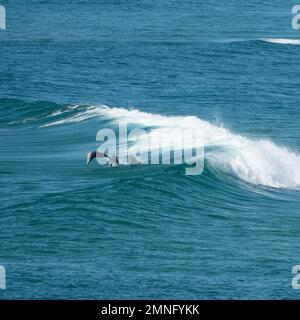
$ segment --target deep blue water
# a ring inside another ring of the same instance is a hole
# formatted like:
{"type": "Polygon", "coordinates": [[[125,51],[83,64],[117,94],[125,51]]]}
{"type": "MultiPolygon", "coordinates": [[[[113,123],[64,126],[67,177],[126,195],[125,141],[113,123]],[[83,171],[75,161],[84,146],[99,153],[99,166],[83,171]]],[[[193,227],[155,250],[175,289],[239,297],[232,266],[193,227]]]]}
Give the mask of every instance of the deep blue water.
{"type": "Polygon", "coordinates": [[[299,132],[300,110],[300,42],[288,40],[300,38],[300,32],[291,28],[293,1],[227,1],[221,5],[219,1],[83,1],[37,1],[1,1],[7,10],[7,30],[0,30],[0,229],[0,262],[7,270],[7,290],[0,290],[0,298],[35,299],[110,299],[158,298],[181,299],[299,299],[300,293],[291,286],[292,266],[300,263],[300,190],[300,137],[299,132]],[[194,125],[204,127],[205,142],[205,169],[201,176],[184,175],[184,166],[146,165],[110,167],[94,164],[86,165],[86,152],[97,148],[96,133],[101,128],[116,128],[116,120],[121,118],[129,122],[132,127],[160,129],[194,125]]]}

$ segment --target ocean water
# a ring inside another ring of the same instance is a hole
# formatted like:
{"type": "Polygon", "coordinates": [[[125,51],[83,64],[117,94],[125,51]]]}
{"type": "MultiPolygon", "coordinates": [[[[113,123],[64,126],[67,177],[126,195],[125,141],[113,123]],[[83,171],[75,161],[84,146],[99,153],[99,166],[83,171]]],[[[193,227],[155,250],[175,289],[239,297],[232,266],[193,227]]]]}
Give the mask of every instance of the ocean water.
{"type": "Polygon", "coordinates": [[[0,290],[0,299],[292,299],[299,299],[300,293],[291,286],[293,265],[300,264],[300,136],[299,132],[300,110],[300,32],[291,28],[293,1],[227,1],[221,4],[217,0],[203,1],[74,1],[70,2],[38,0],[28,2],[1,0],[7,12],[7,30],[0,30],[0,244],[0,264],[6,268],[6,290],[0,290]],[[185,176],[185,165],[122,165],[112,168],[96,163],[86,164],[86,152],[97,149],[96,133],[103,128],[117,129],[118,120],[126,121],[133,128],[155,129],[166,134],[174,128],[201,128],[204,133],[204,173],[197,176],[185,176]]]}

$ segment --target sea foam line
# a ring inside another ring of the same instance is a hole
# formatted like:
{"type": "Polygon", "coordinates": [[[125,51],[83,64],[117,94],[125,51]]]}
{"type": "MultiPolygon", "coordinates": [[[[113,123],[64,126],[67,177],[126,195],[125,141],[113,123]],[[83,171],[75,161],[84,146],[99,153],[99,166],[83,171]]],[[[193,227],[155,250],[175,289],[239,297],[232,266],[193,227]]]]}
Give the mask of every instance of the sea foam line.
{"type": "Polygon", "coordinates": [[[264,41],[265,42],[280,44],[289,45],[300,45],[300,39],[295,39],[279,38],[261,38],[260,40],[264,41]]]}

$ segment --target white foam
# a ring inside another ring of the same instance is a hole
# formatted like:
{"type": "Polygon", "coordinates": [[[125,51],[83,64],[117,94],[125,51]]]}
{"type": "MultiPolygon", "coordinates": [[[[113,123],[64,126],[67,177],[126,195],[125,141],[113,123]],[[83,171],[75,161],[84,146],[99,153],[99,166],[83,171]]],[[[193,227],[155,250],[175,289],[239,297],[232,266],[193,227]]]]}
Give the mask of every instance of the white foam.
{"type": "MultiPolygon", "coordinates": [[[[92,106],[90,107],[89,107],[85,110],[74,115],[61,120],[56,121],[48,123],[44,125],[40,126],[41,128],[46,127],[50,127],[50,126],[66,124],[71,123],[81,122],[90,118],[94,118],[95,116],[99,115],[99,107],[92,106]]],[[[81,106],[78,105],[73,105],[75,106],[70,106],[65,110],[64,111],[58,110],[58,111],[51,114],[51,116],[55,116],[60,115],[69,111],[77,108],[81,106]]],[[[101,107],[106,107],[104,106],[103,106],[101,107]]]]}
{"type": "MultiPolygon", "coordinates": [[[[135,124],[145,127],[158,127],[152,131],[152,135],[161,135],[167,139],[171,128],[189,128],[197,130],[201,130],[204,134],[204,143],[208,150],[205,154],[205,158],[210,166],[217,170],[236,176],[242,180],[253,184],[262,185],[278,188],[296,188],[300,186],[300,155],[284,147],[281,147],[268,140],[253,140],[246,137],[235,134],[224,128],[213,125],[194,116],[166,116],[142,112],[136,109],[132,110],[128,110],[123,108],[111,108],[102,105],[100,106],[92,106],[72,117],[47,125],[45,126],[83,121],[92,117],[104,116],[113,120],[124,120],[129,124],[135,124]]],[[[142,149],[144,141],[140,139],[137,145],[132,146],[132,150],[137,149],[142,149]]]]}
{"type": "Polygon", "coordinates": [[[215,126],[194,116],[188,116],[184,117],[178,116],[170,117],[142,112],[138,110],[130,110],[115,108],[106,108],[101,110],[101,113],[115,119],[124,119],[129,123],[133,123],[148,126],[153,126],[173,128],[191,128],[196,129],[200,127],[204,134],[204,140],[205,146],[215,146],[212,151],[208,151],[205,155],[208,164],[216,169],[233,175],[249,183],[268,186],[278,188],[295,188],[300,186],[300,155],[293,152],[284,147],[281,147],[268,140],[252,140],[242,136],[234,134],[224,128],[215,126]]]}
{"type": "Polygon", "coordinates": [[[280,44],[289,45],[300,45],[300,39],[294,39],[278,38],[262,38],[261,40],[265,42],[280,44]]]}

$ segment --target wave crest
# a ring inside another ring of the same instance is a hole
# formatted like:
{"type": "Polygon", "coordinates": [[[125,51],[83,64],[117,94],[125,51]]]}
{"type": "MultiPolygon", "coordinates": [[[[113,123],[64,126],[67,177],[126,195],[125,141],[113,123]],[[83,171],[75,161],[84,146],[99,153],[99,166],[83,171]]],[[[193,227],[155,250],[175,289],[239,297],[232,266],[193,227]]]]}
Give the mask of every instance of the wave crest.
{"type": "Polygon", "coordinates": [[[268,43],[272,43],[288,45],[300,45],[300,39],[295,39],[279,38],[262,38],[261,41],[268,42],[268,43]]]}
{"type": "MultiPolygon", "coordinates": [[[[168,141],[170,134],[170,129],[183,128],[200,129],[204,134],[205,162],[208,167],[212,168],[214,172],[218,172],[233,176],[251,184],[268,186],[278,188],[296,188],[300,187],[300,155],[284,147],[276,145],[271,141],[265,139],[257,140],[251,139],[231,132],[225,128],[214,125],[195,116],[168,116],[143,112],[136,109],[130,110],[122,108],[113,108],[103,105],[73,105],[71,106],[57,106],[56,110],[51,109],[51,111],[44,115],[43,121],[41,120],[42,116],[39,114],[37,125],[42,129],[48,128],[49,131],[52,126],[64,126],[91,120],[100,121],[98,128],[102,126],[101,122],[108,120],[113,122],[119,120],[126,120],[129,125],[145,128],[155,128],[155,134],[162,134],[168,141]]],[[[131,146],[132,150],[142,150],[145,141],[142,139],[137,141],[131,146]]],[[[94,122],[91,130],[95,130],[94,122]]],[[[111,125],[106,121],[105,125],[111,125]]]]}
{"type": "MultiPolygon", "coordinates": [[[[216,170],[221,171],[227,174],[233,175],[246,182],[258,185],[263,185],[278,188],[296,188],[300,186],[300,156],[284,147],[281,147],[268,140],[254,140],[232,133],[228,130],[222,127],[218,127],[194,116],[167,116],[143,112],[136,109],[132,110],[128,110],[123,108],[112,108],[102,105],[100,106],[90,106],[85,111],[66,119],[48,125],[53,125],[76,122],[85,120],[95,117],[104,117],[113,120],[126,120],[128,124],[137,125],[141,127],[156,127],[164,130],[162,134],[167,134],[166,128],[184,128],[201,129],[204,134],[205,154],[205,159],[208,165],[216,170]]],[[[135,145],[136,149],[144,147],[139,145],[135,145]]],[[[144,142],[138,141],[137,144],[144,142]]]]}

